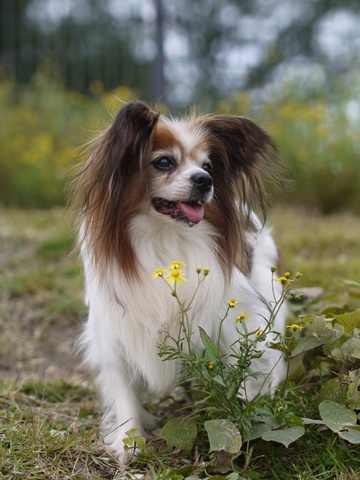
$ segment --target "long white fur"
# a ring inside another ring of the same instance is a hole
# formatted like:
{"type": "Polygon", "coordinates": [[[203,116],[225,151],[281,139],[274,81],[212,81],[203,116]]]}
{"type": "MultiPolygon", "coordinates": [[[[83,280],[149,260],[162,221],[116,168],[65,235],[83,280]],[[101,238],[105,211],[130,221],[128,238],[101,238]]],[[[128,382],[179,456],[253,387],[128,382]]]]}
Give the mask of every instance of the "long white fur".
{"type": "MultiPolygon", "coordinates": [[[[122,462],[125,457],[123,440],[126,431],[136,427],[141,435],[145,434],[145,428],[153,424],[151,416],[141,407],[141,394],[145,390],[155,394],[161,394],[174,386],[180,375],[180,365],[175,361],[163,361],[158,355],[157,346],[162,338],[160,332],[167,328],[176,336],[179,326],[179,307],[162,280],[150,278],[157,268],[165,268],[175,260],[187,263],[186,274],[187,282],[178,286],[178,294],[185,305],[190,301],[198,281],[197,267],[210,267],[210,273],[201,286],[189,314],[193,326],[194,340],[198,339],[198,326],[202,326],[211,337],[217,334],[220,318],[224,315],[229,298],[237,299],[238,304],[230,314],[223,327],[221,345],[224,353],[230,353],[229,347],[237,336],[234,320],[242,309],[250,318],[249,330],[263,329],[269,314],[268,304],[273,300],[270,269],[277,261],[277,251],[268,229],[259,227],[258,233],[249,235],[248,239],[253,247],[253,261],[250,279],[234,267],[231,285],[227,288],[220,265],[215,254],[214,235],[220,234],[205,220],[191,229],[186,223],[176,221],[151,209],[150,213],[139,215],[132,219],[131,230],[132,244],[139,262],[141,283],[129,283],[118,265],[114,264],[108,269],[104,283],[100,281],[89,243],[85,241],[81,252],[85,269],[86,301],[89,307],[89,315],[81,341],[86,349],[86,362],[99,373],[97,379],[106,411],[104,424],[105,440],[110,451],[122,462]]],[[[246,397],[252,399],[259,391],[271,394],[285,375],[285,365],[278,351],[267,349],[263,357],[251,365],[254,371],[263,372],[263,376],[246,384],[246,397]]],[[[286,311],[284,307],[277,317],[274,329],[283,333],[286,311]]],[[[277,283],[275,289],[278,296],[280,288],[277,283]]],[[[266,348],[264,343],[260,343],[259,347],[266,348]]]]}

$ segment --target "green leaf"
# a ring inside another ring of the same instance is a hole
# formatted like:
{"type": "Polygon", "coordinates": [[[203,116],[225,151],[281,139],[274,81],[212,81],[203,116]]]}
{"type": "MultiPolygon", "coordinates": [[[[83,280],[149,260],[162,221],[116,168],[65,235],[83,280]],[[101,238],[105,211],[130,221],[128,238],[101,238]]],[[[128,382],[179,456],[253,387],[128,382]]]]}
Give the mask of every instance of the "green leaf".
{"type": "Polygon", "coordinates": [[[210,452],[223,450],[229,453],[234,454],[238,453],[242,445],[242,438],[240,433],[236,425],[228,420],[224,419],[217,419],[215,420],[210,420],[205,422],[204,426],[207,432],[210,444],[210,452]]]}
{"type": "Polygon", "coordinates": [[[239,480],[239,475],[235,472],[231,472],[233,473],[228,474],[226,477],[227,480],[239,480]]]}
{"type": "Polygon", "coordinates": [[[355,358],[360,359],[360,339],[358,338],[352,337],[347,340],[344,343],[341,347],[342,352],[345,356],[349,356],[355,358]]]}
{"type": "Polygon", "coordinates": [[[279,342],[273,343],[275,342],[269,342],[267,345],[269,348],[280,351],[288,355],[296,348],[299,342],[299,339],[290,339],[292,340],[287,340],[279,342]]]}
{"type": "Polygon", "coordinates": [[[343,282],[344,284],[352,287],[356,287],[360,288],[360,282],[359,282],[352,280],[344,280],[346,279],[342,280],[342,284],[343,282]]]}
{"type": "Polygon", "coordinates": [[[174,468],[167,472],[168,478],[171,478],[171,480],[176,477],[177,475],[179,479],[189,478],[189,475],[191,475],[195,469],[195,466],[191,465],[187,465],[187,466],[180,468],[174,468]]]}
{"type": "Polygon", "coordinates": [[[213,381],[217,382],[219,384],[224,387],[226,387],[226,385],[220,375],[217,375],[213,377],[213,381]]]}
{"type": "Polygon", "coordinates": [[[347,401],[347,387],[342,385],[341,381],[339,377],[332,378],[324,383],[320,390],[318,400],[319,404],[325,400],[329,400],[337,403],[345,405],[347,401]]]}
{"type": "Polygon", "coordinates": [[[353,333],[354,328],[360,328],[360,309],[355,310],[357,311],[350,312],[340,315],[336,315],[335,318],[336,322],[344,327],[346,333],[353,333]]]}
{"type": "Polygon", "coordinates": [[[344,439],[353,444],[360,444],[360,431],[356,428],[350,426],[349,425],[348,430],[338,432],[339,436],[344,439]]]}
{"type": "Polygon", "coordinates": [[[196,438],[197,434],[197,429],[195,420],[193,418],[177,417],[168,421],[164,426],[161,431],[161,435],[165,440],[169,449],[173,448],[175,446],[183,450],[190,451],[196,438]]]}
{"type": "Polygon", "coordinates": [[[220,357],[218,348],[202,327],[199,327],[200,335],[201,338],[205,348],[207,356],[210,361],[216,362],[218,361],[220,357]]]}
{"type": "Polygon", "coordinates": [[[350,408],[358,410],[360,409],[360,395],[359,388],[360,384],[359,373],[358,371],[354,372],[349,372],[349,378],[351,382],[348,387],[347,392],[347,403],[350,408]]]}
{"type": "Polygon", "coordinates": [[[316,336],[312,335],[308,335],[300,339],[299,343],[298,344],[294,349],[292,352],[292,357],[296,356],[302,353],[313,349],[319,346],[323,345],[324,342],[319,338],[316,336]]]}
{"type": "Polygon", "coordinates": [[[333,402],[329,400],[324,400],[326,401],[321,402],[319,406],[320,415],[326,426],[336,433],[346,429],[350,425],[356,425],[356,421],[357,419],[355,411],[350,410],[344,405],[333,402]]]}
{"type": "Polygon", "coordinates": [[[323,315],[321,316],[316,316],[312,325],[314,331],[318,337],[322,340],[324,344],[328,346],[332,346],[334,342],[335,342],[342,336],[344,332],[344,328],[340,323],[336,323],[332,326],[332,319],[328,319],[323,315]]]}
{"type": "Polygon", "coordinates": [[[129,431],[125,432],[127,436],[128,437],[123,439],[123,443],[128,447],[132,447],[134,444],[142,450],[144,450],[146,445],[146,440],[143,436],[139,435],[136,435],[137,431],[136,427],[129,430],[129,431]]]}
{"type": "Polygon", "coordinates": [[[292,427],[284,430],[273,430],[269,432],[264,433],[261,438],[266,441],[273,441],[278,442],[282,444],[287,447],[298,439],[305,434],[305,429],[301,425],[296,427],[292,427]]]}
{"type": "Polygon", "coordinates": [[[251,426],[251,430],[245,438],[246,441],[254,440],[262,437],[263,434],[272,430],[271,424],[267,423],[254,422],[251,426]]]}

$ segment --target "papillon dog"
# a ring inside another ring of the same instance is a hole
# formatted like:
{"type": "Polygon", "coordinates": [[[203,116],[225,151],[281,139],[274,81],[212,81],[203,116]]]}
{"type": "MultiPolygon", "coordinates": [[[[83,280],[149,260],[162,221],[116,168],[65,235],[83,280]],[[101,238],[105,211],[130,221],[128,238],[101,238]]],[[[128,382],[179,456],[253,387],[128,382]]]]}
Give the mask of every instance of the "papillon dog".
{"type": "MultiPolygon", "coordinates": [[[[277,250],[269,230],[264,224],[266,197],[260,176],[267,173],[276,180],[275,166],[280,162],[275,144],[268,133],[250,119],[229,115],[205,115],[179,119],[167,118],[153,111],[141,102],[131,102],[121,108],[110,127],[90,144],[83,164],[74,181],[75,191],[73,200],[80,220],[79,249],[84,266],[86,302],[90,310],[80,342],[85,352],[85,360],[96,373],[105,413],[104,432],[108,450],[122,462],[126,460],[123,441],[128,430],[135,427],[141,436],[154,425],[154,419],[142,406],[141,400],[145,391],[155,396],[166,392],[179,382],[183,369],[178,361],[162,361],[158,348],[165,330],[173,337],[177,336],[181,316],[178,305],[165,282],[152,279],[153,272],[176,262],[186,265],[186,282],[177,286],[177,295],[185,306],[190,303],[199,282],[198,268],[209,268],[207,278],[202,282],[187,314],[191,323],[192,341],[201,345],[199,326],[215,341],[219,331],[219,323],[228,307],[229,298],[238,302],[221,326],[220,353],[231,360],[232,346],[239,335],[234,319],[242,311],[248,318],[248,332],[264,329],[275,297],[281,294],[281,283],[272,284],[271,267],[277,263],[277,250]]],[[[265,342],[259,342],[258,347],[264,350],[262,356],[251,363],[251,370],[257,374],[245,383],[238,396],[245,400],[264,393],[272,394],[285,376],[285,364],[279,351],[267,347],[265,342]]],[[[276,317],[272,330],[284,333],[286,308],[282,307],[276,317]]],[[[275,338],[270,333],[267,340],[275,338]]]]}

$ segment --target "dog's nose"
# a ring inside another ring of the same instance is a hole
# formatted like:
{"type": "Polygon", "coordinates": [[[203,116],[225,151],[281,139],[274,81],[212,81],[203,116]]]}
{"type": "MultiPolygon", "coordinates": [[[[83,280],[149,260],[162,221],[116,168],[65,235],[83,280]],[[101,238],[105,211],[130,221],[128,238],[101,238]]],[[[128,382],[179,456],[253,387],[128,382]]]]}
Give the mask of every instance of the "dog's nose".
{"type": "Polygon", "coordinates": [[[206,173],[195,173],[191,178],[191,180],[196,187],[201,193],[205,193],[209,191],[213,185],[213,181],[211,176],[206,173]]]}

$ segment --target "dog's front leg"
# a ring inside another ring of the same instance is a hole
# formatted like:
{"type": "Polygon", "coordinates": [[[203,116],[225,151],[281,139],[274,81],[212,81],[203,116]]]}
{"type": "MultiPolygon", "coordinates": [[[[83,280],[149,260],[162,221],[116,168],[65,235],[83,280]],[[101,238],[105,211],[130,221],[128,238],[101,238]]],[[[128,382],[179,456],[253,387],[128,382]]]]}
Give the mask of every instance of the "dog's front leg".
{"type": "Polygon", "coordinates": [[[121,463],[127,463],[133,454],[135,449],[126,449],[123,440],[127,437],[126,432],[134,428],[138,429],[136,435],[145,436],[144,427],[149,427],[153,422],[153,417],[143,409],[137,394],[138,387],[129,376],[126,371],[126,367],[121,368],[107,365],[103,365],[97,380],[100,387],[103,400],[103,404],[107,410],[105,412],[102,429],[107,450],[121,463]]]}

